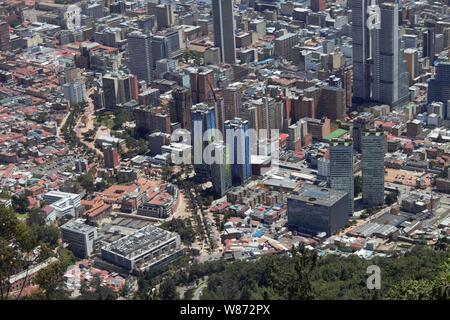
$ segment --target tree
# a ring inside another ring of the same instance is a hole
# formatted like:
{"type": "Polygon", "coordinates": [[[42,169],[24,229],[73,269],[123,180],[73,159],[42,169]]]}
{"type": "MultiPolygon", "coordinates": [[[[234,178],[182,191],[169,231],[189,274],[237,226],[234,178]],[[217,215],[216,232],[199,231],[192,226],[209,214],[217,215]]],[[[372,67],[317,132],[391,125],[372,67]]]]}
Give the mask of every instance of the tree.
{"type": "Polygon", "coordinates": [[[88,192],[92,192],[95,191],[94,177],[90,172],[79,176],[77,180],[80,185],[88,192]]]}
{"type": "Polygon", "coordinates": [[[58,289],[63,280],[63,274],[65,270],[60,262],[54,262],[48,266],[38,272],[33,280],[34,283],[38,285],[41,290],[43,290],[44,295],[46,299],[55,299],[59,297],[60,293],[58,289]]]}
{"type": "Polygon", "coordinates": [[[26,213],[28,210],[29,203],[28,199],[25,195],[21,195],[17,196],[15,194],[12,198],[12,204],[15,211],[21,214],[26,213]]]}
{"type": "Polygon", "coordinates": [[[392,205],[393,203],[397,202],[397,200],[398,196],[396,192],[390,192],[390,193],[386,195],[385,199],[385,203],[388,205],[392,205]]]}
{"type": "Polygon", "coordinates": [[[169,278],[162,282],[160,286],[159,291],[159,298],[162,300],[178,300],[179,296],[176,290],[176,286],[175,283],[172,278],[169,278]]]}

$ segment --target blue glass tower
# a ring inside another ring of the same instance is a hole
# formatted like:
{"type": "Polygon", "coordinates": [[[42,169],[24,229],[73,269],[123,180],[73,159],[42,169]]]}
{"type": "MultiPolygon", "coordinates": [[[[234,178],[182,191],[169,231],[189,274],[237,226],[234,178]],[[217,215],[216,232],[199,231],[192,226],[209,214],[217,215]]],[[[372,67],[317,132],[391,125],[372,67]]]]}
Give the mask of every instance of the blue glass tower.
{"type": "Polygon", "coordinates": [[[239,185],[243,183],[251,177],[250,147],[249,124],[248,120],[243,120],[239,118],[225,121],[224,125],[225,133],[225,141],[231,153],[232,167],[232,177],[233,185],[239,185]]]}

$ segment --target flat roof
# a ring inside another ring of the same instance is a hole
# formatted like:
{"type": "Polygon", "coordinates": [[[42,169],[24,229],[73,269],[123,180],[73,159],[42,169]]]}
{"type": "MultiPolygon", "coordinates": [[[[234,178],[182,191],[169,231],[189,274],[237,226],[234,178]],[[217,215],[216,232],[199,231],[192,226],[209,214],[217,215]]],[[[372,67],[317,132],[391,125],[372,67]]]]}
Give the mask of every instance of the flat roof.
{"type": "Polygon", "coordinates": [[[330,206],[332,205],[344,197],[347,193],[328,188],[318,187],[319,186],[305,184],[298,192],[293,194],[289,195],[289,199],[299,200],[308,203],[312,204],[316,204],[324,206],[330,206]]]}
{"type": "Polygon", "coordinates": [[[339,138],[348,133],[348,131],[340,128],[338,128],[325,137],[324,139],[330,141],[333,139],[339,138]]]}

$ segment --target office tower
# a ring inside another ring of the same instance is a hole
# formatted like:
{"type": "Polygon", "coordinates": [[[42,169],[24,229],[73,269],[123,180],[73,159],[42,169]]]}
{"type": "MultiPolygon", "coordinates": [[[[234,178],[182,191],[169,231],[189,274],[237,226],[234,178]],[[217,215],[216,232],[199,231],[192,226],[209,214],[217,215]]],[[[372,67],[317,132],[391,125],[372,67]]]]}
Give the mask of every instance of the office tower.
{"type": "Polygon", "coordinates": [[[214,101],[213,86],[214,84],[213,71],[203,67],[199,67],[201,68],[195,69],[190,71],[190,85],[192,97],[192,103],[195,104],[203,102],[209,102],[214,101]]]}
{"type": "Polygon", "coordinates": [[[311,0],[310,3],[310,7],[313,12],[316,12],[323,11],[327,8],[326,4],[326,0],[311,0]]]}
{"type": "Polygon", "coordinates": [[[235,23],[233,9],[233,0],[212,0],[213,25],[214,29],[214,42],[216,47],[220,48],[221,62],[230,64],[234,64],[236,62],[235,43],[235,23]]]}
{"type": "Polygon", "coordinates": [[[68,249],[73,252],[76,257],[80,258],[86,258],[90,256],[94,252],[95,248],[95,244],[97,237],[97,231],[96,227],[86,224],[84,219],[75,219],[77,220],[72,220],[61,226],[61,233],[62,241],[68,244],[68,249]]]}
{"type": "Polygon", "coordinates": [[[133,31],[128,36],[128,44],[129,64],[129,68],[132,74],[136,74],[139,80],[145,80],[149,84],[152,80],[152,76],[153,62],[151,46],[151,35],[148,33],[144,33],[137,31],[133,31]]]}
{"type": "Polygon", "coordinates": [[[426,20],[425,23],[425,27],[426,29],[423,33],[423,57],[427,57],[429,58],[431,63],[434,62],[435,51],[436,33],[436,25],[434,21],[430,20],[426,20]]]}
{"type": "Polygon", "coordinates": [[[222,142],[213,142],[214,148],[214,159],[220,159],[222,163],[213,163],[211,166],[211,175],[214,194],[220,197],[224,196],[227,191],[231,188],[232,184],[231,162],[230,157],[230,153],[226,145],[222,142]]]}
{"type": "Polygon", "coordinates": [[[434,78],[428,80],[427,103],[437,102],[442,102],[446,108],[446,119],[450,119],[450,66],[450,62],[439,62],[435,69],[435,74],[434,78]]]}
{"type": "Polygon", "coordinates": [[[239,185],[243,183],[251,177],[251,167],[250,156],[251,158],[250,150],[249,123],[247,120],[243,120],[239,118],[225,121],[224,125],[225,133],[225,140],[228,149],[231,154],[230,158],[232,162],[232,177],[233,185],[239,185]]]}
{"type": "Polygon", "coordinates": [[[371,207],[380,206],[384,204],[384,161],[385,139],[384,131],[373,129],[363,132],[361,140],[362,152],[362,176],[363,184],[362,188],[363,198],[363,202],[371,207]]]}
{"type": "Polygon", "coordinates": [[[326,86],[322,88],[320,96],[318,103],[317,112],[317,117],[327,117],[332,120],[344,119],[346,113],[345,94],[345,90],[339,87],[333,86],[326,86]]]}
{"type": "Polygon", "coordinates": [[[228,86],[228,87],[224,89],[223,93],[224,115],[224,120],[231,120],[235,118],[240,116],[241,100],[241,90],[239,87],[235,86],[228,86]]]}
{"type": "Polygon", "coordinates": [[[151,40],[153,67],[154,69],[156,66],[156,61],[167,58],[171,59],[177,56],[180,52],[180,34],[178,30],[167,30],[157,35],[153,35],[151,40]]]}
{"type": "Polygon", "coordinates": [[[155,7],[154,11],[156,16],[157,22],[158,30],[162,30],[170,27],[174,25],[175,23],[175,19],[173,9],[171,4],[160,4],[155,7]]]}
{"type": "Polygon", "coordinates": [[[85,84],[81,82],[71,82],[63,85],[64,98],[70,102],[70,103],[75,105],[83,102],[87,102],[87,96],[86,91],[85,84]]]}
{"type": "Polygon", "coordinates": [[[361,141],[362,133],[365,131],[374,127],[374,116],[372,113],[366,112],[362,112],[364,113],[359,114],[359,116],[353,120],[353,127],[352,132],[353,144],[354,150],[358,152],[359,153],[361,153],[361,141]]]}
{"type": "Polygon", "coordinates": [[[105,108],[112,111],[116,110],[117,106],[125,103],[130,101],[133,97],[133,83],[134,77],[131,75],[119,72],[121,73],[109,73],[105,75],[102,79],[104,95],[105,108]]]}
{"type": "Polygon", "coordinates": [[[104,146],[103,150],[104,162],[105,168],[112,169],[114,169],[120,166],[120,156],[116,148],[109,144],[104,146]]]}
{"type": "Polygon", "coordinates": [[[368,16],[367,8],[369,0],[354,0],[351,2],[352,16],[352,39],[353,61],[353,99],[358,102],[361,102],[370,100],[370,66],[369,59],[371,55],[370,52],[370,39],[369,30],[367,27],[366,23],[368,16]]]}
{"type": "Polygon", "coordinates": [[[394,106],[406,103],[409,97],[408,84],[408,74],[406,70],[401,39],[399,36],[399,10],[398,3],[382,3],[380,6],[381,17],[380,18],[380,28],[373,31],[374,38],[373,45],[373,75],[372,100],[394,106]]]}
{"type": "Polygon", "coordinates": [[[287,204],[288,228],[312,235],[316,235],[323,232],[331,235],[343,228],[349,219],[348,211],[348,196],[346,192],[311,185],[305,184],[296,194],[292,194],[288,197],[287,204]]]}
{"type": "Polygon", "coordinates": [[[9,29],[9,24],[4,20],[0,20],[0,51],[7,51],[11,50],[10,40],[9,29]]]}
{"type": "Polygon", "coordinates": [[[329,170],[330,180],[330,186],[332,189],[342,191],[347,193],[348,207],[347,211],[349,216],[353,216],[354,206],[354,191],[353,168],[353,145],[351,139],[333,139],[330,143],[329,155],[330,157],[330,166],[329,170]]]}
{"type": "Polygon", "coordinates": [[[189,89],[181,87],[176,87],[172,92],[174,106],[172,109],[174,114],[171,114],[172,122],[179,122],[184,129],[191,131],[191,112],[192,104],[191,93],[189,89]]]}
{"type": "Polygon", "coordinates": [[[418,49],[409,48],[404,50],[404,57],[406,62],[406,66],[409,78],[409,85],[413,85],[414,84],[414,80],[419,74],[419,62],[418,49]]]}
{"type": "Polygon", "coordinates": [[[210,165],[206,164],[204,160],[203,153],[204,149],[211,143],[215,141],[216,117],[214,106],[210,106],[204,103],[197,103],[191,109],[191,118],[192,122],[191,129],[192,127],[191,136],[193,149],[194,169],[198,178],[201,179],[209,179],[211,176],[210,165]]]}

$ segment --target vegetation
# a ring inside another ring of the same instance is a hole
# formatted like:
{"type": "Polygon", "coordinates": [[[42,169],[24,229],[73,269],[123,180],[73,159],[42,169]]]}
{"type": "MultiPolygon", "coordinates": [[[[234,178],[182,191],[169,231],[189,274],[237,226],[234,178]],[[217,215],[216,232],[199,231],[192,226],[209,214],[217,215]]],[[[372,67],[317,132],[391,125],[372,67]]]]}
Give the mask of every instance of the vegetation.
{"type": "Polygon", "coordinates": [[[169,297],[173,292],[172,280],[176,286],[196,285],[207,276],[207,287],[203,290],[202,299],[337,299],[341,300],[362,299],[449,299],[450,269],[449,252],[418,246],[403,255],[391,257],[378,257],[368,261],[355,256],[344,257],[336,255],[330,255],[320,258],[313,252],[300,247],[293,249],[289,255],[267,255],[255,260],[233,262],[221,260],[189,265],[177,266],[176,272],[172,270],[163,275],[147,274],[142,276],[138,282],[141,299],[162,298],[160,290],[152,295],[147,293],[170,278],[170,282],[164,284],[164,297],[169,297]],[[366,268],[371,265],[378,265],[381,271],[381,290],[368,290],[366,283],[369,276],[366,268]]]}
{"type": "Polygon", "coordinates": [[[181,239],[185,244],[189,244],[193,242],[195,238],[195,234],[190,221],[189,220],[179,219],[176,218],[169,221],[165,222],[160,227],[170,231],[175,232],[179,234],[181,239]]]}
{"type": "Polygon", "coordinates": [[[390,192],[390,193],[386,195],[385,200],[386,205],[391,205],[397,202],[398,196],[397,192],[390,192]]]}

